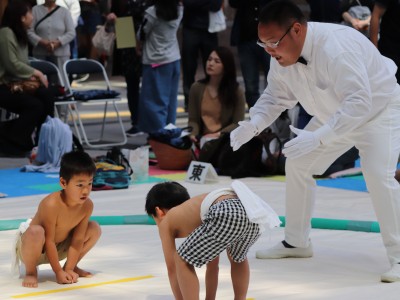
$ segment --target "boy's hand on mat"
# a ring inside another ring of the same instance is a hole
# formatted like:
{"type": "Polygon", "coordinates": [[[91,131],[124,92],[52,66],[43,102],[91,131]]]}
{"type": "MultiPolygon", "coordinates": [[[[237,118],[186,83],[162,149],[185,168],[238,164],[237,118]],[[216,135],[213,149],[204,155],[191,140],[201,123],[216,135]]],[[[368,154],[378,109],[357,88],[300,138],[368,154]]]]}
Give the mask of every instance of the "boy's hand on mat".
{"type": "Polygon", "coordinates": [[[284,144],[284,148],[281,152],[288,158],[297,158],[310,152],[317,148],[321,144],[320,137],[314,132],[299,129],[294,127],[290,125],[290,130],[298,136],[284,144]]]}
{"type": "Polygon", "coordinates": [[[255,125],[248,121],[241,121],[238,123],[240,127],[238,127],[230,133],[230,144],[233,150],[234,151],[238,150],[241,146],[249,141],[257,134],[258,134],[258,131],[255,125]]]}
{"type": "Polygon", "coordinates": [[[73,276],[72,276],[67,272],[63,270],[61,270],[56,273],[56,277],[57,283],[62,284],[72,284],[73,282],[73,276]]]}
{"type": "Polygon", "coordinates": [[[72,280],[74,284],[75,283],[78,282],[79,274],[78,274],[72,270],[66,270],[67,273],[72,276],[72,280]]]}

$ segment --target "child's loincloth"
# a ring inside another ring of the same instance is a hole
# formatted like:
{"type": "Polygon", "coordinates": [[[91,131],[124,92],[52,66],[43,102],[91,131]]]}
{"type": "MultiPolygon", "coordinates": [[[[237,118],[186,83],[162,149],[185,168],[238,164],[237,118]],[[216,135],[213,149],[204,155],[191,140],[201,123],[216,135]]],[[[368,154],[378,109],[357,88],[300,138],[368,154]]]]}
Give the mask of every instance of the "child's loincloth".
{"type": "Polygon", "coordinates": [[[261,234],[259,225],[250,221],[240,200],[236,198],[228,198],[211,205],[206,213],[202,224],[191,233],[179,248],[177,252],[185,261],[194,266],[199,267],[211,261],[226,249],[229,254],[235,262],[240,263],[246,259],[249,248],[254,244],[261,234]]]}
{"type": "MultiPolygon", "coordinates": [[[[19,275],[19,268],[20,262],[23,262],[22,254],[21,249],[22,251],[22,237],[25,232],[29,227],[32,220],[31,218],[26,221],[21,223],[16,233],[15,241],[12,252],[12,266],[11,270],[14,275],[19,275]]],[[[68,253],[68,250],[71,244],[71,236],[68,236],[65,240],[57,244],[56,245],[58,256],[59,261],[60,261],[66,258],[68,253]]],[[[39,258],[37,265],[45,264],[50,263],[44,248],[43,247],[42,253],[39,258]]]]}

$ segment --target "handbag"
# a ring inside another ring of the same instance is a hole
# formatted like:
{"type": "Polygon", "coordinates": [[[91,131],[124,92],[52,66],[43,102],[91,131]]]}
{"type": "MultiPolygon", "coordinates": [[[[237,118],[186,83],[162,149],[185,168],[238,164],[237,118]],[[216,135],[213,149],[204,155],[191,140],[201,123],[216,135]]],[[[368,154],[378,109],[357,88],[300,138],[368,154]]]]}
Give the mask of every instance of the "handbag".
{"type": "Polygon", "coordinates": [[[225,16],[223,12],[223,9],[222,8],[216,12],[209,12],[209,24],[208,31],[211,33],[219,32],[224,30],[226,29],[226,25],[225,16]]]}
{"type": "Polygon", "coordinates": [[[34,94],[41,84],[40,80],[36,77],[32,77],[29,79],[11,82],[7,84],[12,94],[13,93],[23,93],[34,94]]]}
{"type": "Polygon", "coordinates": [[[104,53],[108,56],[111,56],[114,47],[115,33],[113,32],[107,32],[106,30],[106,26],[104,25],[97,25],[97,30],[95,34],[92,39],[92,43],[93,45],[99,52],[104,53]]]}

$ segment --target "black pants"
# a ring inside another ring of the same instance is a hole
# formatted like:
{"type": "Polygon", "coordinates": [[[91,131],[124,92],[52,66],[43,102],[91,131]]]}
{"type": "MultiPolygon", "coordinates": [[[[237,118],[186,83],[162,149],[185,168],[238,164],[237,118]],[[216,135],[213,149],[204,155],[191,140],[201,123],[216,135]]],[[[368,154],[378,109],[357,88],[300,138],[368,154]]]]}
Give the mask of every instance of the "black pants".
{"type": "Polygon", "coordinates": [[[37,140],[40,127],[48,115],[54,117],[54,95],[50,90],[44,87],[41,87],[32,95],[25,93],[11,93],[8,87],[4,85],[0,85],[0,106],[10,112],[18,114],[18,118],[2,123],[0,129],[0,139],[2,143],[6,143],[13,147],[22,151],[30,151],[34,145],[32,138],[32,134],[36,128],[37,130],[37,140]]]}
{"type": "Polygon", "coordinates": [[[196,71],[198,63],[198,55],[200,51],[204,68],[209,55],[218,45],[218,38],[217,33],[210,33],[206,30],[194,29],[185,28],[185,26],[182,31],[182,51],[181,55],[183,78],[183,87],[185,99],[185,106],[187,107],[189,99],[189,91],[191,86],[195,80],[196,71]]]}

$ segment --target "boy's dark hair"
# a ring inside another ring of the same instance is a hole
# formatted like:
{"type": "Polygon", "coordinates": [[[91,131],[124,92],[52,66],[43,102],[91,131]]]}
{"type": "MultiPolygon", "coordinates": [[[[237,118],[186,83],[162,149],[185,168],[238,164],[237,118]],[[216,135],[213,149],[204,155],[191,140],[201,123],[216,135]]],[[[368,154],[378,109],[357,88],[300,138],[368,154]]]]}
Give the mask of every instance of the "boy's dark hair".
{"type": "Polygon", "coordinates": [[[86,152],[82,151],[73,151],[66,153],[62,156],[60,166],[60,176],[68,182],[74,175],[85,174],[92,176],[96,173],[96,168],[95,164],[93,160],[86,152]]]}
{"type": "Polygon", "coordinates": [[[170,209],[181,204],[190,198],[189,194],[186,188],[180,184],[176,182],[164,182],[155,185],[151,188],[146,197],[145,211],[146,211],[148,215],[155,216],[156,214],[156,207],[167,209],[170,209]]]}
{"type": "Polygon", "coordinates": [[[291,26],[295,22],[306,23],[306,18],[301,10],[296,4],[289,0],[276,0],[269,3],[265,6],[262,9],[259,16],[259,23],[265,24],[274,23],[278,24],[281,27],[287,27],[291,26]]]}

